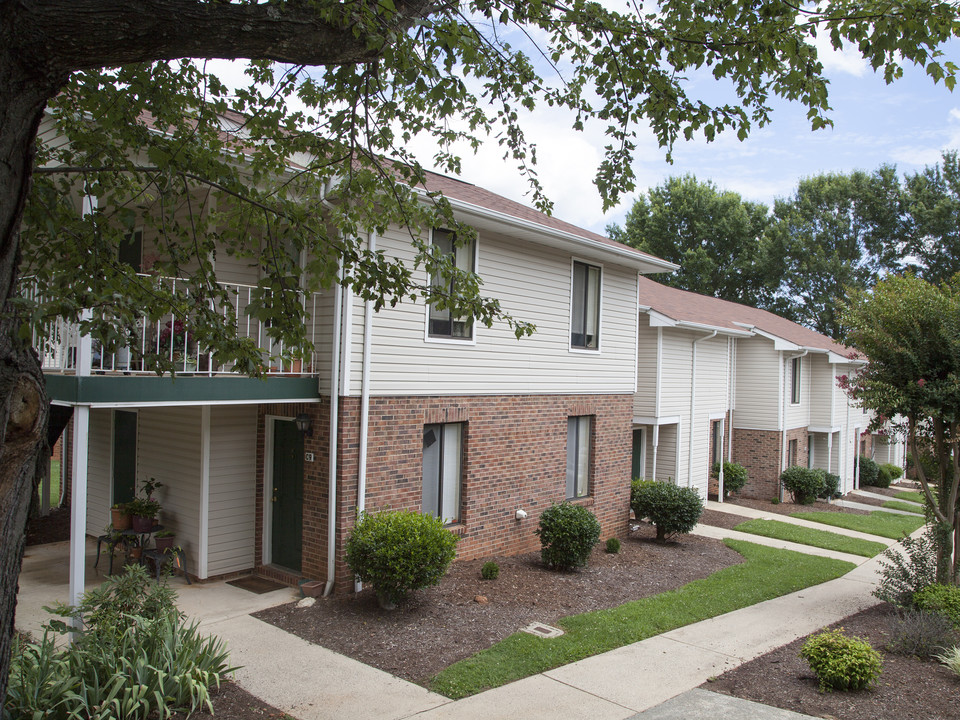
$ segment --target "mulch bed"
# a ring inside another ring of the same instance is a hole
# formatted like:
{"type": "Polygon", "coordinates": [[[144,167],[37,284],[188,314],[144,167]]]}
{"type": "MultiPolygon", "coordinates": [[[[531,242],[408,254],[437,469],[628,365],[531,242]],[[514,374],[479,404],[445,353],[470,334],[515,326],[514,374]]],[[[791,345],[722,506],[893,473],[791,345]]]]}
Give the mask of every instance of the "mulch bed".
{"type": "MultiPolygon", "coordinates": [[[[206,709],[195,712],[189,716],[191,720],[198,718],[205,718],[211,720],[279,720],[292,717],[273,707],[263,702],[233,682],[225,682],[217,689],[211,690],[211,703],[214,709],[214,715],[206,709]]],[[[188,716],[183,713],[176,713],[170,716],[172,720],[187,720],[188,716]]]]}
{"type": "Polygon", "coordinates": [[[806,505],[790,502],[788,494],[786,501],[775,503],[768,500],[762,500],[738,497],[732,497],[726,501],[732,505],[739,505],[778,514],[789,515],[796,512],[813,512],[817,511],[838,512],[844,512],[854,514],[870,514],[867,511],[841,507],[819,499],[811,505],[806,505]]]}
{"type": "Polygon", "coordinates": [[[394,612],[381,610],[369,588],[358,594],[320,598],[312,608],[296,608],[295,602],[260,612],[254,616],[307,640],[413,682],[424,683],[445,667],[492,645],[532,622],[554,624],[562,617],[588,611],[616,607],[623,603],[673,589],[742,561],[742,557],[716,540],[689,535],[661,546],[652,541],[656,530],[646,525],[623,541],[620,554],[607,554],[602,544],[595,550],[586,569],[568,573],[549,571],[540,562],[539,553],[493,558],[501,567],[498,580],[482,581],[479,568],[489,559],[455,562],[440,585],[416,592],[394,612]]]}
{"type": "Polygon", "coordinates": [[[706,509],[702,514],[699,522],[706,525],[727,529],[734,529],[736,525],[748,521],[750,518],[746,516],[732,514],[725,512],[706,509]]]}
{"type": "Polygon", "coordinates": [[[891,623],[895,613],[890,605],[882,604],[856,614],[831,627],[843,627],[847,634],[864,637],[884,655],[882,674],[873,687],[864,691],[819,693],[817,680],[807,664],[797,655],[806,638],[799,639],[724,674],[702,688],[817,717],[851,720],[956,720],[960,715],[960,680],[937,662],[894,654],[884,651],[890,640],[891,623]]]}
{"type": "Polygon", "coordinates": [[[70,540],[70,507],[52,509],[48,515],[35,517],[28,520],[26,534],[26,545],[36,545],[70,540]]]}

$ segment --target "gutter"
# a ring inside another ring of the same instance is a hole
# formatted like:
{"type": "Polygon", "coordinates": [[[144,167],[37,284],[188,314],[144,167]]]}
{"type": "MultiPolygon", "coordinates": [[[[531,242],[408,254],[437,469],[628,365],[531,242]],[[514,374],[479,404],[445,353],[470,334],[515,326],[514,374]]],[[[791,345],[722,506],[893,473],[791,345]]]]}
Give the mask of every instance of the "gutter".
{"type": "Polygon", "coordinates": [[[330,384],[330,416],[328,482],[329,486],[328,509],[327,578],[323,593],[325,597],[332,593],[335,580],[336,558],[337,481],[337,461],[340,369],[340,347],[342,339],[342,323],[344,266],[341,258],[339,267],[337,289],[335,297],[330,384]]]}

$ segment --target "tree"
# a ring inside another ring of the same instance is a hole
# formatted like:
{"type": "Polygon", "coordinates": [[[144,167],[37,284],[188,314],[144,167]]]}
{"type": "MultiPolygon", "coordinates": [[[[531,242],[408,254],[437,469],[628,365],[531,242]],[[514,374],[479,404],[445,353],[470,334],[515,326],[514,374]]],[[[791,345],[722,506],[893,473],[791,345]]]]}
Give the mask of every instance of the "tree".
{"type": "Polygon", "coordinates": [[[893,167],[885,166],[871,174],[858,171],[848,174],[828,174],[802,179],[794,196],[788,199],[778,199],[774,205],[774,219],[769,229],[769,252],[783,259],[784,265],[779,293],[779,311],[785,316],[837,340],[842,340],[837,305],[850,289],[867,289],[877,281],[882,270],[895,268],[902,251],[901,194],[899,179],[893,167]]]}
{"type": "Polygon", "coordinates": [[[624,227],[610,226],[607,233],[614,239],[680,265],[677,271],[662,278],[664,284],[710,296],[763,308],[769,307],[779,283],[781,260],[766,253],[764,237],[769,221],[769,209],[762,204],[744,201],[737,193],[719,190],[711,181],[701,182],[692,174],[681,177],[672,177],[636,200],[626,217],[624,227]]]}
{"type": "Polygon", "coordinates": [[[909,223],[909,233],[910,241],[906,249],[907,264],[914,269],[917,275],[933,283],[938,283],[949,279],[960,270],[960,158],[955,150],[942,153],[942,161],[917,173],[905,176],[904,187],[906,211],[909,223]]]}
{"type": "MultiPolygon", "coordinates": [[[[166,192],[179,186],[182,204],[193,205],[214,185],[257,218],[254,247],[233,246],[262,262],[279,299],[259,301],[282,326],[286,314],[271,307],[288,295],[291,265],[277,248],[308,241],[313,261],[304,281],[324,284],[339,275],[365,297],[391,303],[422,294],[491,322],[501,314],[496,303],[479,297],[477,277],[456,272],[420,246],[418,262],[453,279],[449,297],[436,287],[418,287],[408,269],[363,248],[354,238],[400,216],[419,226],[451,212],[439,197],[426,210],[416,201],[423,170],[404,148],[415,135],[431,135],[441,144],[435,162],[456,173],[455,140],[474,145],[490,134],[531,182],[536,203],[548,208],[536,182],[534,146],[523,136],[519,114],[540,104],[567,108],[577,129],[594,117],[605,123],[611,140],[595,180],[608,208],[633,187],[632,158],[639,126],[649,125],[668,152],[676,138],[734,130],[741,138],[770,120],[769,98],[779,96],[804,103],[814,129],[829,125],[827,84],[811,38],[825,32],[836,49],[849,41],[890,81],[901,75],[901,62],[917,63],[952,89],[956,67],[940,61],[940,45],[959,32],[955,6],[907,0],[899,4],[836,1],[810,8],[781,3],[723,3],[668,0],[647,16],[633,9],[619,13],[583,0],[544,3],[495,0],[275,0],[271,2],[204,0],[0,0],[0,303],[0,600],[0,696],[5,688],[15,595],[29,496],[43,450],[47,410],[41,371],[23,330],[58,302],[66,316],[80,317],[82,307],[109,307],[110,322],[88,321],[82,326],[108,345],[123,335],[128,273],[111,260],[128,218],[123,185],[146,208],[168,209],[166,192]],[[59,231],[58,179],[37,183],[35,208],[54,208],[30,242],[44,242],[47,255],[71,261],[75,284],[54,270],[38,278],[48,288],[72,291],[44,309],[17,298],[21,251],[20,227],[38,153],[35,143],[46,105],[53,101],[62,130],[77,132],[60,169],[81,179],[70,188],[113,202],[59,231]],[[202,60],[248,58],[251,87],[231,96],[202,60]],[[737,101],[714,106],[689,94],[688,76],[699,72],[730,83],[737,101]],[[236,160],[232,166],[195,152],[197,138],[236,160]],[[507,43],[516,34],[543,42],[525,53],[507,43]],[[216,120],[231,111],[238,113],[233,130],[216,120]],[[318,234],[289,231],[301,220],[318,234]]],[[[174,268],[193,244],[197,292],[209,286],[201,232],[217,226],[192,228],[189,220],[169,227],[174,268]]],[[[201,319],[200,340],[243,358],[250,354],[201,319]]],[[[183,296],[166,295],[155,302],[182,310],[183,296]]],[[[295,316],[275,333],[297,340],[295,316]]],[[[244,215],[239,209],[227,226],[244,232],[244,215]]],[[[148,300],[148,291],[128,282],[132,295],[148,300]]]]}
{"type": "Polygon", "coordinates": [[[938,582],[957,584],[958,580],[957,542],[960,537],[960,515],[956,512],[960,487],[960,282],[935,286],[915,276],[888,276],[869,292],[860,291],[852,295],[841,316],[848,338],[870,360],[865,369],[845,382],[847,393],[861,406],[874,411],[877,427],[890,419],[900,423],[899,431],[905,434],[919,481],[939,527],[938,582]],[[921,458],[926,440],[932,446],[935,463],[933,476],[929,477],[921,458]]]}

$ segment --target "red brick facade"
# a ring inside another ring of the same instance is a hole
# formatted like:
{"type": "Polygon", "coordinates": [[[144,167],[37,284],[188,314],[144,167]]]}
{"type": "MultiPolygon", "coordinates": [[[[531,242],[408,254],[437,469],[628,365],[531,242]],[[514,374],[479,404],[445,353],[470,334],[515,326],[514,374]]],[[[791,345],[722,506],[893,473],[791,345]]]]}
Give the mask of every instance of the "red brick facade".
{"type": "MultiPolygon", "coordinates": [[[[590,507],[600,521],[604,538],[625,533],[629,514],[632,395],[539,395],[527,396],[391,397],[370,399],[366,484],[366,508],[420,509],[422,497],[423,426],[434,423],[464,423],[460,522],[452,527],[461,536],[457,554],[460,559],[516,554],[540,548],[534,533],[540,512],[565,497],[567,417],[587,415],[592,417],[589,495],[578,501],[590,507]],[[525,520],[515,520],[515,512],[521,508],[529,514],[525,520]]],[[[303,576],[314,579],[326,578],[329,404],[265,406],[261,409],[258,436],[257,565],[261,566],[264,439],[266,415],[293,417],[301,411],[314,416],[314,433],[305,450],[315,453],[316,461],[305,468],[304,503],[303,576]]],[[[358,398],[340,398],[338,445],[337,592],[352,588],[352,575],[342,560],[342,547],[356,519],[360,404],[358,398]]]]}
{"type": "Polygon", "coordinates": [[[749,481],[739,494],[745,497],[766,500],[779,496],[780,488],[779,480],[782,466],[782,454],[788,447],[791,440],[797,440],[797,453],[796,464],[806,466],[808,458],[808,430],[804,427],[786,430],[786,447],[783,442],[783,434],[779,431],[771,431],[744,429],[734,429],[733,460],[747,468],[749,481]]]}

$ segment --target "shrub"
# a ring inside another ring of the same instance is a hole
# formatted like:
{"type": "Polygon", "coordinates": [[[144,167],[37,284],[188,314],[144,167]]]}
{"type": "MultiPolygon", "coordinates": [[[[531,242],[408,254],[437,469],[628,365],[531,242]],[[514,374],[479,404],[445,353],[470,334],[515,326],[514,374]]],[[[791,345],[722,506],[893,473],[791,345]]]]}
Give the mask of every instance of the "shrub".
{"type": "Polygon", "coordinates": [[[960,676],[960,647],[954,647],[935,657],[955,675],[960,676]]]}
{"type": "Polygon", "coordinates": [[[903,469],[898,465],[890,463],[884,463],[879,467],[886,472],[892,482],[903,476],[903,469]]]}
{"type": "Polygon", "coordinates": [[[540,537],[542,561],[549,567],[560,570],[572,570],[586,565],[593,548],[599,540],[600,525],[593,513],[581,506],[565,502],[560,504],[555,503],[541,514],[538,529],[534,532],[540,537]]]}
{"type": "Polygon", "coordinates": [[[878,473],[876,483],[876,487],[883,488],[889,488],[892,481],[892,478],[882,465],[878,465],[878,473]]]}
{"type": "Polygon", "coordinates": [[[497,563],[492,561],[488,561],[481,567],[481,576],[483,580],[496,580],[499,575],[500,569],[497,563]]]}
{"type": "Polygon", "coordinates": [[[902,608],[914,607],[914,595],[935,582],[936,578],[937,555],[934,532],[928,525],[928,529],[921,537],[913,538],[907,536],[898,541],[903,551],[899,553],[896,548],[890,548],[882,554],[879,571],[880,579],[873,595],[881,600],[902,608]]]}
{"type": "Polygon", "coordinates": [[[817,496],[824,499],[832,499],[842,496],[839,491],[840,481],[839,475],[827,472],[823,472],[823,477],[825,486],[823,491],[817,496]]]}
{"type": "MultiPolygon", "coordinates": [[[[859,480],[860,486],[886,487],[880,484],[879,471],[879,466],[870,458],[861,455],[859,458],[859,480]]],[[[889,477],[887,485],[889,485],[889,477]]]]}
{"type": "Polygon", "coordinates": [[[947,617],[955,627],[960,628],[960,586],[939,584],[932,584],[918,591],[913,599],[915,606],[923,610],[935,611],[947,617]]]}
{"type": "Polygon", "coordinates": [[[819,680],[821,693],[833,690],[853,690],[866,688],[881,674],[882,662],[880,654],[864,639],[844,635],[842,629],[824,632],[813,636],[802,647],[800,656],[807,661],[819,680]]]}
{"type": "Polygon", "coordinates": [[[703,502],[696,490],[677,486],[670,483],[648,480],[636,480],[632,482],[631,495],[631,506],[638,520],[648,519],[656,528],[658,542],[665,542],[666,538],[675,534],[689,533],[696,525],[699,520],[704,508],[703,502]]]}
{"type": "Polygon", "coordinates": [[[152,584],[144,568],[135,565],[84,596],[77,609],[59,605],[54,611],[58,616],[83,619],[86,624],[77,634],[72,644],[58,648],[54,635],[70,630],[62,620],[51,620],[40,643],[14,641],[8,692],[4,708],[11,717],[80,717],[95,720],[166,718],[176,711],[186,710],[188,714],[204,706],[212,711],[208,689],[234,668],[227,667],[227,654],[220,639],[201,636],[196,624],[188,624],[173,603],[173,593],[164,585],[152,584]]]}
{"type": "Polygon", "coordinates": [[[621,547],[621,543],[619,539],[615,537],[611,537],[606,542],[606,552],[609,554],[619,554],[621,547]]]}
{"type": "MultiPolygon", "coordinates": [[[[746,468],[738,463],[724,461],[723,465],[724,481],[724,496],[732,492],[736,493],[744,487],[748,480],[748,473],[746,468]]],[[[719,478],[720,463],[715,463],[712,469],[712,475],[719,478]]]]}
{"type": "Polygon", "coordinates": [[[458,537],[445,528],[441,519],[409,511],[382,511],[375,514],[361,513],[346,543],[346,563],[361,580],[372,584],[382,606],[389,609],[405,598],[409,592],[439,583],[454,558],[458,537]]]}
{"type": "Polygon", "coordinates": [[[801,466],[792,466],[783,471],[780,479],[783,487],[791,493],[795,502],[801,504],[812,504],[816,499],[826,488],[826,482],[822,471],[801,466]]]}
{"type": "Polygon", "coordinates": [[[939,612],[912,609],[908,609],[898,613],[891,625],[891,639],[888,645],[890,651],[899,654],[919,657],[924,659],[934,657],[938,652],[950,647],[957,641],[957,635],[950,619],[939,612]]]}

